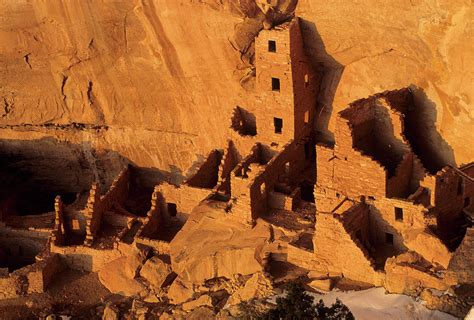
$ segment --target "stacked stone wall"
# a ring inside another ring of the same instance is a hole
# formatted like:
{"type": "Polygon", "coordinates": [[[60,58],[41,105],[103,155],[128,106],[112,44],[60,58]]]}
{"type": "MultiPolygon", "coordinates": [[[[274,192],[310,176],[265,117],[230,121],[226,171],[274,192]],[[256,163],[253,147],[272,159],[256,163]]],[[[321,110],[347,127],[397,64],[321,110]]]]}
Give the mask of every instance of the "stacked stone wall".
{"type": "Polygon", "coordinates": [[[338,273],[350,279],[376,285],[382,285],[383,273],[375,270],[371,259],[369,255],[364,249],[362,245],[356,238],[351,236],[345,229],[338,215],[317,212],[315,236],[313,240],[315,259],[321,263],[321,271],[330,274],[338,273]]]}
{"type": "MultiPolygon", "coordinates": [[[[185,184],[179,186],[175,186],[167,183],[162,184],[158,185],[158,190],[163,196],[165,203],[172,203],[176,204],[178,213],[189,215],[192,211],[198,204],[209,196],[212,192],[212,190],[205,188],[195,188],[185,184]]],[[[169,215],[166,208],[164,208],[164,214],[168,219],[169,215]]]]}
{"type": "Polygon", "coordinates": [[[185,182],[186,185],[197,188],[206,188],[211,189],[215,187],[218,181],[218,173],[220,164],[223,156],[223,152],[219,150],[212,150],[209,154],[204,162],[199,168],[196,173],[185,182]]]}
{"type": "Polygon", "coordinates": [[[218,179],[219,177],[218,186],[218,190],[230,196],[231,192],[231,175],[232,171],[238,164],[241,160],[241,157],[233,142],[229,140],[228,147],[224,155],[219,168],[218,179]]]}
{"type": "Polygon", "coordinates": [[[100,196],[98,184],[96,183],[92,186],[84,213],[86,221],[86,238],[85,243],[91,245],[99,230],[102,222],[102,218],[104,213],[112,208],[116,203],[122,205],[126,200],[128,196],[129,186],[129,180],[130,176],[129,169],[127,168],[121,171],[117,178],[115,178],[109,190],[102,196],[100,196]]]}
{"type": "Polygon", "coordinates": [[[158,232],[160,226],[163,221],[163,214],[165,207],[165,200],[163,196],[159,190],[159,186],[156,186],[152,195],[151,203],[151,207],[147,214],[147,216],[143,223],[143,227],[138,231],[137,236],[145,237],[149,238],[158,232]]]}

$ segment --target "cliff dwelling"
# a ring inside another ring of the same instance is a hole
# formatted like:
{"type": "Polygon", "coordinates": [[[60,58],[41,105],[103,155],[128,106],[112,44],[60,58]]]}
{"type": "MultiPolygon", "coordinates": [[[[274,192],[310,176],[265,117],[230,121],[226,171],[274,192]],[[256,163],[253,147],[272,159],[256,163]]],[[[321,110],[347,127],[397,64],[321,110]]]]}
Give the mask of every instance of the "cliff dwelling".
{"type": "MultiPolygon", "coordinates": [[[[426,306],[461,318],[473,306],[474,186],[474,158],[460,160],[438,127],[437,108],[430,95],[412,83],[372,85],[355,99],[347,87],[337,92],[344,68],[327,54],[323,41],[328,34],[319,34],[313,23],[295,14],[296,2],[286,1],[290,15],[268,3],[243,8],[253,17],[232,27],[241,31],[225,41],[226,50],[237,50],[238,66],[231,77],[223,74],[219,89],[208,78],[216,69],[204,72],[198,62],[192,68],[178,61],[200,61],[193,52],[177,52],[165,34],[171,31],[160,22],[178,13],[156,10],[152,1],[142,1],[139,7],[124,10],[123,26],[114,25],[111,37],[125,37],[121,48],[128,56],[101,62],[102,81],[93,81],[74,71],[86,64],[92,73],[98,65],[89,65],[104,49],[101,37],[89,39],[60,72],[61,111],[72,118],[53,123],[58,115],[40,114],[45,123],[34,125],[14,120],[0,125],[0,315],[5,302],[34,298],[52,314],[56,312],[52,305],[59,292],[90,294],[91,319],[119,319],[125,315],[139,319],[184,318],[201,309],[195,319],[237,318],[237,306],[256,300],[267,308],[265,299],[282,293],[287,283],[296,281],[315,294],[381,287],[388,294],[403,294],[424,300],[426,306]],[[128,58],[141,70],[140,77],[115,78],[112,74],[129,63],[128,58]],[[109,107],[129,95],[135,97],[131,113],[121,114],[128,106],[109,107]],[[150,39],[155,39],[147,50],[153,53],[154,64],[149,66],[140,52],[150,39]],[[134,81],[160,84],[144,93],[130,84],[134,81]],[[161,68],[180,84],[148,75],[161,68]],[[183,90],[183,95],[154,100],[149,108],[149,97],[183,90]],[[195,93],[192,85],[205,82],[208,94],[195,93]],[[221,109],[215,94],[225,92],[227,101],[221,109]],[[124,91],[106,94],[118,82],[124,91]],[[189,106],[173,113],[172,104],[189,106]],[[199,109],[208,103],[213,109],[199,109]],[[79,103],[87,98],[86,109],[79,103]],[[117,317],[105,317],[109,311],[117,317]]],[[[351,60],[342,54],[341,59],[349,70],[344,76],[358,79],[350,65],[365,59],[392,54],[393,49],[351,60]]],[[[5,119],[28,112],[4,98],[5,119]]],[[[22,60],[32,72],[38,67],[34,54],[27,53],[22,60]]],[[[210,60],[227,69],[225,59],[216,59],[209,47],[210,60]]],[[[446,108],[442,125],[454,120],[445,116],[455,114],[446,108]]],[[[64,302],[55,301],[57,305],[75,304],[65,298],[64,302]]],[[[362,81],[352,80],[362,87],[369,86],[362,81]]]]}

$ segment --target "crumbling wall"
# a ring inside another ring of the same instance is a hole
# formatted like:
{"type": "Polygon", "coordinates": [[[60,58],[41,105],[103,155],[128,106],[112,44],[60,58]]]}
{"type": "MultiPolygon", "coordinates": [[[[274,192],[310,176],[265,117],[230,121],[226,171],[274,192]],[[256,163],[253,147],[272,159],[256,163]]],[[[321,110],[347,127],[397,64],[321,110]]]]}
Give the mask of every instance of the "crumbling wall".
{"type": "Polygon", "coordinates": [[[461,244],[454,253],[448,269],[448,274],[451,284],[472,284],[474,281],[474,257],[473,253],[474,247],[474,228],[471,227],[467,229],[465,236],[461,244]]]}
{"type": "MultiPolygon", "coordinates": [[[[281,183],[290,187],[294,190],[294,182],[296,182],[298,175],[303,169],[305,164],[304,149],[304,144],[297,143],[291,140],[284,146],[282,151],[276,155],[264,165],[255,166],[256,159],[254,155],[250,155],[237,167],[235,171],[232,189],[236,191],[241,190],[237,194],[239,206],[243,212],[250,211],[252,219],[256,219],[267,212],[269,205],[269,192],[275,191],[276,184],[281,183]],[[245,168],[245,164],[249,168],[259,169],[255,172],[252,172],[245,168]],[[245,209],[242,205],[251,205],[245,209]],[[254,160],[251,164],[249,159],[254,160]],[[249,188],[249,192],[245,189],[249,188]]],[[[296,193],[291,200],[298,201],[296,193]]],[[[265,152],[262,146],[259,146],[261,152],[265,152]]],[[[274,196],[279,196],[275,192],[274,196]]]]}
{"type": "Polygon", "coordinates": [[[115,249],[105,250],[107,249],[100,249],[84,246],[74,246],[58,247],[51,243],[51,253],[55,253],[60,254],[61,259],[68,268],[88,272],[96,272],[109,262],[127,254],[127,252],[123,252],[123,250],[115,249]]]}
{"type": "MultiPolygon", "coordinates": [[[[366,99],[362,99],[354,102],[346,109],[340,112],[337,121],[337,126],[344,125],[344,121],[340,120],[346,120],[351,132],[352,138],[352,147],[363,154],[372,158],[378,162],[387,170],[388,176],[392,176],[397,166],[405,153],[409,151],[409,147],[404,143],[402,135],[402,125],[401,123],[402,115],[391,109],[384,99],[379,99],[373,96],[366,99]]],[[[337,134],[335,143],[339,143],[337,134]]],[[[347,145],[347,140],[342,142],[347,145]]]]}
{"type": "Polygon", "coordinates": [[[78,243],[72,243],[75,244],[83,243],[86,236],[87,231],[86,230],[87,220],[84,214],[85,209],[83,210],[70,210],[69,211],[67,207],[63,209],[63,213],[65,232],[67,236],[65,240],[65,244],[68,245],[72,242],[80,242],[78,243]]]}
{"type": "Polygon", "coordinates": [[[375,160],[353,149],[352,144],[352,134],[350,129],[350,125],[347,120],[338,117],[338,125],[336,129],[336,143],[334,153],[332,160],[334,168],[333,169],[334,174],[333,183],[334,189],[350,198],[356,199],[363,195],[371,196],[377,198],[385,197],[386,181],[387,174],[382,165],[375,160]]]}
{"type": "Polygon", "coordinates": [[[370,219],[369,221],[370,211],[369,207],[365,204],[360,204],[352,207],[341,215],[339,217],[342,222],[344,227],[346,231],[352,238],[356,238],[359,242],[366,249],[370,247],[371,230],[370,229],[370,219]]]}
{"type": "Polygon", "coordinates": [[[242,136],[254,136],[257,134],[256,119],[254,115],[248,111],[241,107],[237,106],[234,110],[231,120],[231,128],[242,136]]]}
{"type": "Polygon", "coordinates": [[[46,257],[42,257],[42,260],[37,262],[33,265],[26,271],[27,275],[28,283],[28,293],[41,293],[45,292],[49,285],[55,278],[63,269],[63,265],[58,254],[53,254],[46,257]]]}
{"type": "Polygon", "coordinates": [[[219,179],[218,184],[218,190],[228,195],[231,193],[231,185],[230,178],[232,171],[238,164],[241,160],[241,156],[238,151],[233,142],[234,141],[228,140],[228,146],[219,167],[219,171],[218,175],[219,179]]]}
{"type": "Polygon", "coordinates": [[[384,281],[384,286],[389,293],[399,293],[413,295],[418,295],[422,288],[430,288],[442,291],[447,290],[449,286],[446,283],[443,278],[439,277],[432,269],[432,266],[420,256],[413,252],[408,252],[398,256],[387,259],[385,267],[386,275],[384,281]]]}
{"type": "Polygon", "coordinates": [[[156,186],[152,195],[151,203],[151,207],[147,214],[147,216],[143,223],[143,227],[137,232],[137,236],[146,237],[150,238],[154,234],[159,230],[160,225],[163,221],[163,213],[166,209],[166,204],[165,200],[163,196],[159,190],[159,186],[156,186]]]}
{"type": "MultiPolygon", "coordinates": [[[[176,204],[178,214],[183,213],[181,214],[189,215],[194,208],[203,200],[207,198],[213,191],[206,188],[195,188],[185,184],[179,186],[175,186],[167,183],[162,184],[158,185],[158,191],[162,194],[165,201],[169,204],[176,204]]],[[[165,216],[169,217],[167,210],[165,216]]]]}
{"type": "Polygon", "coordinates": [[[436,174],[436,178],[435,189],[430,192],[434,192],[434,206],[433,210],[437,217],[437,233],[446,241],[448,245],[451,245],[453,240],[462,236],[462,226],[465,222],[464,215],[462,211],[464,204],[464,182],[462,177],[456,173],[453,169],[447,167],[436,174]]]}
{"type": "Polygon", "coordinates": [[[387,180],[387,197],[407,198],[407,197],[417,190],[413,190],[414,184],[412,183],[413,179],[414,162],[413,153],[407,152],[403,157],[402,161],[400,162],[395,171],[395,174],[387,180]]]}
{"type": "Polygon", "coordinates": [[[196,173],[185,182],[185,184],[195,188],[206,188],[210,189],[214,188],[217,184],[218,180],[218,172],[221,161],[223,154],[222,150],[212,150],[209,154],[204,162],[200,166],[196,173]]]}
{"type": "Polygon", "coordinates": [[[258,212],[266,212],[266,191],[267,187],[262,178],[257,178],[265,171],[265,165],[272,159],[273,153],[269,148],[258,143],[251,149],[251,152],[236,166],[231,175],[231,188],[234,201],[232,205],[232,214],[247,223],[251,223],[258,212]]]}
{"type": "Polygon", "coordinates": [[[110,209],[117,203],[121,205],[125,202],[128,196],[129,186],[129,169],[125,167],[114,180],[111,186],[104,196],[100,196],[98,188],[98,184],[94,183],[92,186],[84,213],[86,220],[86,243],[91,245],[100,228],[103,214],[110,209]]]}
{"type": "Polygon", "coordinates": [[[374,269],[374,262],[357,239],[348,234],[344,227],[342,222],[337,215],[318,212],[316,219],[316,227],[315,236],[313,240],[315,257],[321,264],[322,270],[317,270],[327,273],[339,273],[348,278],[376,285],[382,285],[383,273],[374,269]]]}
{"type": "Polygon", "coordinates": [[[268,203],[268,207],[274,209],[291,211],[296,209],[301,200],[301,192],[300,188],[296,188],[292,193],[288,195],[280,192],[273,191],[269,191],[267,197],[268,203]]]}
{"type": "Polygon", "coordinates": [[[17,297],[24,293],[23,289],[25,280],[21,281],[23,280],[19,277],[17,276],[3,276],[5,277],[0,277],[0,299],[8,299],[17,297]]]}
{"type": "Polygon", "coordinates": [[[51,240],[57,245],[64,245],[65,243],[66,231],[64,225],[64,214],[63,210],[64,210],[62,201],[60,196],[57,196],[55,200],[55,221],[54,228],[52,232],[51,240]]]}
{"type": "Polygon", "coordinates": [[[451,258],[451,255],[448,249],[430,230],[431,217],[427,208],[420,204],[416,204],[411,201],[393,198],[384,198],[373,201],[370,218],[373,244],[381,250],[384,248],[392,249],[393,253],[400,253],[409,250],[416,252],[429,262],[438,264],[446,268],[451,258]],[[387,234],[393,235],[393,243],[387,243],[387,234]]]}
{"type": "Polygon", "coordinates": [[[432,232],[430,228],[423,229],[416,229],[403,233],[405,246],[411,251],[415,252],[432,264],[447,269],[453,255],[442,241],[432,232]]]}

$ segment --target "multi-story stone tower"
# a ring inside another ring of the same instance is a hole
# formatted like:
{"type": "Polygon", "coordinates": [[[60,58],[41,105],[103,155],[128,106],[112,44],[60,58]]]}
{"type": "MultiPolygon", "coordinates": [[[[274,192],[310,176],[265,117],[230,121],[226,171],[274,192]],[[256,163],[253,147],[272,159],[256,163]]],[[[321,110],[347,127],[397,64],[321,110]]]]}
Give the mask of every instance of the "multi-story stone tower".
{"type": "Polygon", "coordinates": [[[255,41],[255,53],[257,102],[255,108],[256,121],[257,125],[258,140],[269,145],[283,145],[292,139],[297,140],[309,132],[314,122],[315,114],[316,93],[320,82],[315,76],[308,58],[305,54],[299,19],[296,18],[289,22],[269,30],[262,30],[255,41]]]}

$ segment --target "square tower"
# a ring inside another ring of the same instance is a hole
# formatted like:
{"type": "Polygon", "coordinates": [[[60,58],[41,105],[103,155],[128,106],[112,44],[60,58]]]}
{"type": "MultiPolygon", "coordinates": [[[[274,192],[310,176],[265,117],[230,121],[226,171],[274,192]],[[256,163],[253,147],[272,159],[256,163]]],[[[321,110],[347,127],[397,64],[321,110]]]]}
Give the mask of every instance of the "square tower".
{"type": "Polygon", "coordinates": [[[255,112],[256,116],[258,139],[267,144],[276,144],[282,146],[292,139],[297,139],[310,132],[313,125],[315,115],[316,93],[319,83],[315,76],[308,58],[305,55],[300,27],[300,20],[296,18],[289,22],[269,30],[262,30],[255,41],[255,54],[257,99],[255,112]]]}

